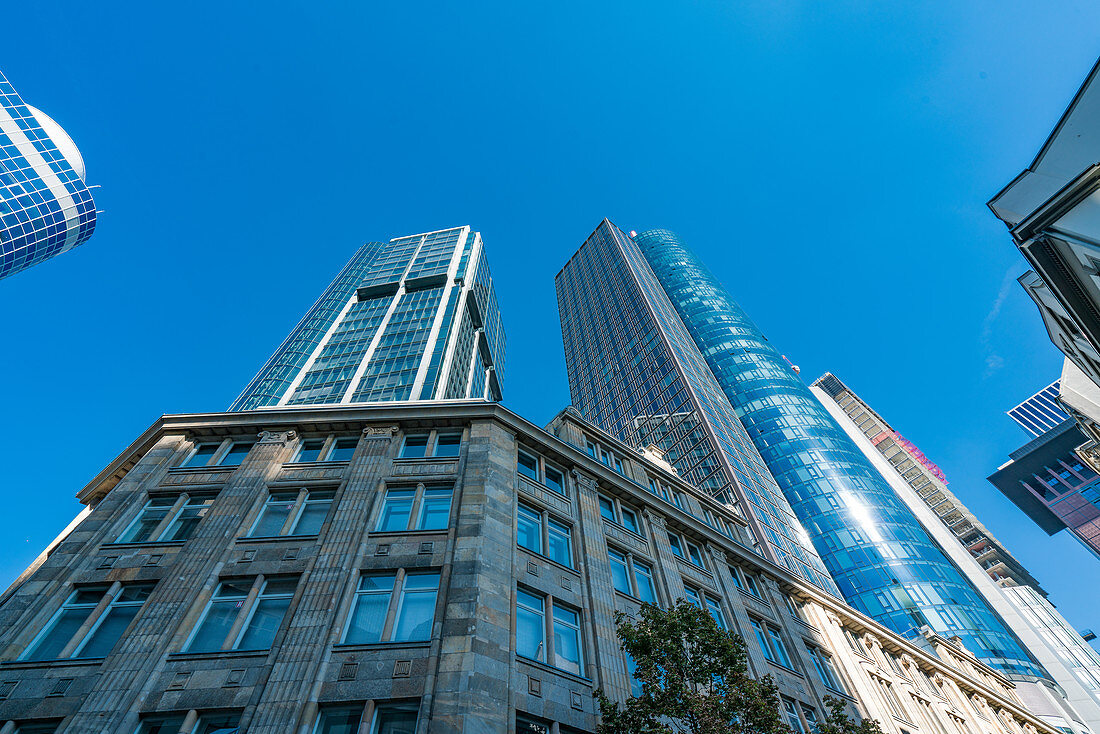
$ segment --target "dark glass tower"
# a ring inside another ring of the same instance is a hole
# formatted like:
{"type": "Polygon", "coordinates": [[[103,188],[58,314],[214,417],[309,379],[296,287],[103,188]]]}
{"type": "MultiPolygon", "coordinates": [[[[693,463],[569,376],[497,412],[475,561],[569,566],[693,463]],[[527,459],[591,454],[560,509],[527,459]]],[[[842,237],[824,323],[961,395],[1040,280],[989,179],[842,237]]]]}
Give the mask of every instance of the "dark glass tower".
{"type": "Polygon", "coordinates": [[[814,543],[847,602],[902,634],[911,634],[923,624],[946,636],[957,635],[984,661],[1006,672],[1032,675],[1041,673],[1021,645],[934,541],[913,514],[816,399],[787,362],[718,281],[675,234],[663,229],[640,233],[635,240],[763,458],[814,543]]]}
{"type": "Polygon", "coordinates": [[[689,334],[633,240],[605,219],[555,278],[572,400],[578,409],[608,430],[638,447],[656,446],[687,480],[728,502],[748,523],[742,543],[831,593],[837,592],[822,563],[689,334]]]}

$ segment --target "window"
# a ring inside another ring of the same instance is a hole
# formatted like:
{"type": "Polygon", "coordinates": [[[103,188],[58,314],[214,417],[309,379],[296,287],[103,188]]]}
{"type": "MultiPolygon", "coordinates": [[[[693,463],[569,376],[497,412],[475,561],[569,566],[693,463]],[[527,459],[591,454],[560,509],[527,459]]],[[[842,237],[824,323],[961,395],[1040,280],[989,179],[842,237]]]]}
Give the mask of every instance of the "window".
{"type": "Polygon", "coordinates": [[[691,587],[685,585],[685,597],[688,602],[701,609],[709,613],[719,628],[726,629],[725,621],[718,601],[691,587]]]}
{"type": "Polygon", "coordinates": [[[908,718],[905,714],[900,700],[890,683],[872,674],[871,678],[876,682],[883,694],[883,696],[893,716],[899,719],[908,720],[908,718]]]}
{"type": "Polygon", "coordinates": [[[597,449],[595,443],[586,440],[586,450],[589,456],[596,459],[597,453],[597,449]]]}
{"type": "Polygon", "coordinates": [[[448,527],[451,507],[452,491],[451,487],[427,487],[419,485],[415,488],[391,488],[387,490],[376,530],[380,532],[388,532],[410,530],[442,530],[448,527]]]}
{"type": "Polygon", "coordinates": [[[457,457],[460,453],[462,434],[461,430],[451,430],[449,431],[435,431],[406,435],[399,457],[404,459],[417,458],[450,458],[457,457]]]}
{"type": "Polygon", "coordinates": [[[314,734],[404,734],[412,734],[416,731],[418,703],[380,703],[374,710],[373,716],[369,719],[365,718],[365,709],[364,705],[323,707],[320,712],[314,734]]]}
{"type": "Polygon", "coordinates": [[[642,535],[641,526],[636,512],[615,499],[600,493],[599,500],[600,513],[607,520],[623,527],[638,535],[642,535]]]}
{"type": "Polygon", "coordinates": [[[459,457],[462,433],[447,433],[436,435],[435,447],[433,455],[436,457],[459,457]]]}
{"type": "Polygon", "coordinates": [[[201,443],[196,446],[194,451],[186,461],[181,465],[184,467],[200,467],[208,465],[221,444],[220,443],[201,443]]]}
{"type": "Polygon", "coordinates": [[[161,496],[151,497],[138,515],[123,532],[115,542],[120,543],[163,542],[178,542],[189,538],[214,501],[214,495],[189,495],[185,493],[177,496],[161,496]]]}
{"type": "Polygon", "coordinates": [[[752,595],[758,598],[763,598],[757,580],[752,574],[746,572],[743,573],[744,583],[744,590],[745,590],[752,595]]]}
{"type": "Polygon", "coordinates": [[[624,655],[626,664],[626,669],[630,680],[631,692],[631,696],[636,697],[641,697],[644,692],[644,685],[635,675],[637,667],[636,661],[630,654],[624,651],[624,655]]]}
{"type": "Polygon", "coordinates": [[[183,462],[182,467],[189,468],[211,466],[237,466],[241,464],[255,442],[251,441],[224,441],[220,442],[206,442],[197,444],[189,457],[183,462]]]}
{"type": "Polygon", "coordinates": [[[354,437],[335,438],[334,437],[305,439],[301,442],[298,452],[292,463],[300,463],[330,461],[350,461],[358,444],[358,438],[354,437]]]}
{"type": "Polygon", "coordinates": [[[583,662],[579,612],[563,605],[549,597],[534,594],[517,588],[516,607],[516,649],[520,656],[549,663],[555,667],[582,676],[583,662]]]}
{"type": "Polygon", "coordinates": [[[830,656],[815,646],[807,646],[808,651],[814,667],[822,683],[833,690],[844,693],[845,691],[830,656]]]}
{"type": "Polygon", "coordinates": [[[757,619],[753,618],[749,620],[766,659],[788,668],[792,668],[791,661],[778,629],[757,619]]]}
{"type": "Polygon", "coordinates": [[[520,474],[540,483],[561,495],[566,495],[564,472],[540,456],[522,448],[517,451],[517,469],[520,474]]]}
{"type": "Polygon", "coordinates": [[[517,529],[517,541],[520,546],[540,555],[547,557],[564,566],[572,567],[571,528],[551,517],[546,513],[521,504],[518,506],[517,529]]]}
{"type": "Polygon", "coordinates": [[[218,463],[219,466],[237,466],[241,464],[253,446],[254,442],[238,442],[234,441],[218,463]]]}
{"type": "Polygon", "coordinates": [[[54,734],[60,725],[61,721],[26,721],[21,723],[17,723],[14,729],[11,730],[12,734],[54,734]]]}
{"type": "Polygon", "coordinates": [[[551,730],[549,724],[521,714],[517,713],[516,718],[516,734],[550,734],[551,730]]]}
{"type": "Polygon", "coordinates": [[[818,722],[815,710],[807,706],[803,705],[802,707],[802,712],[809,729],[810,734],[815,734],[818,730],[818,722]]]}
{"type": "Polygon", "coordinates": [[[800,621],[804,621],[802,617],[798,603],[789,596],[783,594],[783,598],[785,606],[789,615],[795,619],[800,621]]]}
{"type": "Polygon", "coordinates": [[[334,499],[335,490],[309,490],[304,488],[299,490],[271,492],[249,534],[249,537],[270,537],[292,535],[304,536],[318,534],[328,514],[334,499]]]}
{"type": "Polygon", "coordinates": [[[610,548],[608,549],[613,586],[616,590],[646,602],[656,604],[657,600],[653,580],[652,568],[648,563],[634,558],[632,554],[627,554],[610,548]]]}
{"type": "Polygon", "coordinates": [[[200,715],[193,727],[182,729],[188,716],[184,713],[143,717],[137,734],[239,734],[239,715],[235,714],[215,713],[200,715]]]}
{"type": "Polygon", "coordinates": [[[400,454],[400,458],[423,458],[426,456],[429,439],[429,434],[412,434],[406,436],[400,454]]]}
{"type": "Polygon", "coordinates": [[[674,555],[683,560],[687,561],[700,568],[705,568],[700,548],[696,545],[676,534],[669,532],[668,537],[670,546],[674,555]]]}
{"type": "Polygon", "coordinates": [[[20,660],[48,660],[68,658],[96,658],[108,655],[123,635],[152,591],[153,585],[122,585],[117,583],[109,587],[92,587],[74,590],[24,652],[20,660]]]}
{"type": "Polygon", "coordinates": [[[314,734],[355,734],[359,732],[375,734],[412,734],[415,730],[417,718],[417,707],[413,705],[401,706],[398,710],[391,706],[381,706],[375,710],[373,721],[365,719],[365,711],[362,705],[353,706],[325,707],[321,709],[314,734]]]}
{"type": "Polygon", "coordinates": [[[254,579],[224,581],[220,583],[184,649],[190,652],[200,652],[224,650],[261,650],[270,648],[292,599],[296,584],[296,578],[269,579],[259,576],[254,579]]]}
{"type": "Polygon", "coordinates": [[[363,575],[360,579],[353,608],[343,642],[347,644],[386,642],[425,641],[431,638],[440,577],[438,572],[423,573],[399,571],[391,573],[363,575]]]}
{"type": "Polygon", "coordinates": [[[794,701],[786,698],[782,698],[782,705],[789,727],[794,734],[807,734],[806,730],[802,723],[801,719],[798,712],[798,706],[794,701]]]}

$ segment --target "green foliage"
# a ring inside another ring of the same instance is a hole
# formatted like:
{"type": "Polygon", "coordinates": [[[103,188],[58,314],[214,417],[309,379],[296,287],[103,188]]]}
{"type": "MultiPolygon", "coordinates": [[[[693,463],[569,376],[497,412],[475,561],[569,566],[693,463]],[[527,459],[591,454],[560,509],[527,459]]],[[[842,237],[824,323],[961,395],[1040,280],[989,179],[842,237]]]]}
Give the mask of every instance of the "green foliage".
{"type": "Polygon", "coordinates": [[[817,734],[883,734],[879,723],[872,719],[865,719],[857,725],[846,715],[844,702],[831,696],[826,696],[824,700],[828,711],[824,721],[820,722],[817,728],[817,734]]]}
{"type": "MultiPolygon", "coordinates": [[[[667,611],[646,603],[637,621],[620,613],[615,618],[622,647],[636,663],[635,677],[642,685],[642,695],[628,699],[623,706],[608,699],[601,690],[595,693],[602,713],[598,734],[791,734],[782,717],[777,686],[769,675],[757,680],[750,675],[745,642],[740,636],[720,628],[706,612],[683,600],[667,611]]],[[[844,712],[842,702],[827,698],[830,710],[818,734],[882,734],[875,721],[855,725],[844,712]]]]}

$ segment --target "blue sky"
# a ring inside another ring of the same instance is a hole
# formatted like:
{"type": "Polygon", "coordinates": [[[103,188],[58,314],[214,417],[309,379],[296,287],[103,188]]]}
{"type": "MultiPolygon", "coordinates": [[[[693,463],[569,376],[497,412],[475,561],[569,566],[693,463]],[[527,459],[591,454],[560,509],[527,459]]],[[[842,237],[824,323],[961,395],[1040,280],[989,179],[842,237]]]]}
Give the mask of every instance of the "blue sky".
{"type": "Polygon", "coordinates": [[[95,237],[79,249],[0,283],[0,311],[6,315],[0,383],[7,387],[0,455],[6,477],[6,511],[0,514],[0,584],[14,578],[80,509],[73,495],[161,413],[224,410],[360,242],[469,223],[485,237],[509,336],[505,404],[539,423],[569,403],[552,277],[604,215],[625,229],[664,227],[679,231],[809,381],[828,370],[837,374],[946,471],[951,487],[1037,577],[1073,625],[1100,629],[1098,577],[1100,563],[1064,534],[1050,539],[984,480],[1026,437],[1003,412],[1056,377],[1062,362],[1015,279],[1025,264],[984,203],[1028,163],[1100,53],[1100,6],[1094,3],[962,2],[779,2],[606,3],[315,3],[310,9],[277,3],[159,4],[18,3],[6,8],[1,67],[26,100],[57,119],[80,145],[102,214],[95,237]]]}

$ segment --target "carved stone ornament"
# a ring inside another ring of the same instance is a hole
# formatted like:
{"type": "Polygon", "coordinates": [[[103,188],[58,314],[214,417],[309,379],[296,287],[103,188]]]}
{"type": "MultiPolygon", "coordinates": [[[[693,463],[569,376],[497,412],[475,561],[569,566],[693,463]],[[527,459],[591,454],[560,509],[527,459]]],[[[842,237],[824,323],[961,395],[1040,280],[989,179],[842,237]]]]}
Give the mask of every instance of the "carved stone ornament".
{"type": "Polygon", "coordinates": [[[259,444],[273,444],[284,445],[289,441],[294,439],[297,435],[294,429],[283,431],[262,431],[258,434],[259,444]]]}
{"type": "Polygon", "coordinates": [[[663,516],[646,509],[645,514],[650,523],[662,529],[666,528],[666,520],[663,516]]]}
{"type": "Polygon", "coordinates": [[[716,546],[708,544],[707,548],[714,559],[720,564],[725,564],[727,561],[727,555],[724,550],[716,546]]]}
{"type": "Polygon", "coordinates": [[[863,644],[868,647],[881,647],[881,642],[878,637],[869,633],[863,634],[862,640],[863,644]]]}
{"type": "Polygon", "coordinates": [[[366,426],[362,432],[362,436],[366,438],[392,438],[393,434],[399,430],[398,426],[392,425],[390,426],[366,426]]]}
{"type": "Polygon", "coordinates": [[[833,611],[825,608],[825,615],[828,620],[834,625],[838,627],[843,627],[841,620],[837,614],[833,611]]]}
{"type": "Polygon", "coordinates": [[[915,661],[908,653],[903,653],[900,658],[901,662],[905,667],[912,668],[916,669],[918,667],[915,661]]]}

